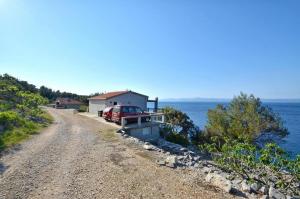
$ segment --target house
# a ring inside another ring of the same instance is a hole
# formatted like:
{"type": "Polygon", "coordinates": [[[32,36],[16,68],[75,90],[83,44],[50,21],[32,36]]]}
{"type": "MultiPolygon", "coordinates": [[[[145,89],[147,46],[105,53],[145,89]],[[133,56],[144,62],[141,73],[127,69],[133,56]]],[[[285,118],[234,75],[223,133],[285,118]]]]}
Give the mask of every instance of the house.
{"type": "Polygon", "coordinates": [[[77,100],[76,100],[69,98],[57,98],[56,102],[55,103],[55,108],[59,108],[74,109],[80,109],[80,106],[84,104],[83,103],[77,100]]]}
{"type": "Polygon", "coordinates": [[[107,107],[113,106],[116,105],[130,105],[137,106],[144,110],[145,111],[147,110],[147,106],[148,96],[131,91],[118,91],[116,92],[110,92],[93,97],[89,98],[89,112],[93,114],[97,114],[99,112],[97,111],[102,111],[107,107]]]}

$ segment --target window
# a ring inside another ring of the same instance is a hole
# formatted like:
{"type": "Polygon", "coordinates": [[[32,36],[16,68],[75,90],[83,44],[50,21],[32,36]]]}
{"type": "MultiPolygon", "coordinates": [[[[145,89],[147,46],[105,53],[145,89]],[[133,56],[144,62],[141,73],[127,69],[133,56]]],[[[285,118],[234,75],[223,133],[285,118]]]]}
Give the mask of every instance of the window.
{"type": "Polygon", "coordinates": [[[136,113],[143,113],[143,110],[141,108],[137,107],[136,108],[136,113]]]}
{"type": "Polygon", "coordinates": [[[122,112],[125,113],[130,113],[130,107],[125,107],[127,106],[123,107],[122,108],[122,112]]]}
{"type": "Polygon", "coordinates": [[[129,107],[129,113],[135,113],[136,112],[135,107],[129,107]]]}
{"type": "Polygon", "coordinates": [[[120,112],[120,108],[113,108],[113,112],[116,113],[120,112]]]}
{"type": "Polygon", "coordinates": [[[114,102],[113,105],[117,105],[117,102],[114,102]]]}

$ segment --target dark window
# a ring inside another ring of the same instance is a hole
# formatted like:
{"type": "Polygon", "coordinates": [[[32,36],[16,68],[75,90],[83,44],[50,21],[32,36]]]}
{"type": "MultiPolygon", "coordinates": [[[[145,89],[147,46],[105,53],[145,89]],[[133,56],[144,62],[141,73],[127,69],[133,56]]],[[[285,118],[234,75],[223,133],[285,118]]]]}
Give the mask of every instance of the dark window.
{"type": "Polygon", "coordinates": [[[129,113],[136,113],[135,107],[129,107],[129,113]]]}
{"type": "Polygon", "coordinates": [[[117,102],[114,102],[114,105],[117,105],[117,102]]]}
{"type": "Polygon", "coordinates": [[[136,113],[143,113],[143,110],[141,108],[137,107],[136,108],[136,113]]]}
{"type": "Polygon", "coordinates": [[[130,108],[129,110],[130,107],[123,107],[122,110],[123,113],[129,113],[130,112],[130,108]]]}

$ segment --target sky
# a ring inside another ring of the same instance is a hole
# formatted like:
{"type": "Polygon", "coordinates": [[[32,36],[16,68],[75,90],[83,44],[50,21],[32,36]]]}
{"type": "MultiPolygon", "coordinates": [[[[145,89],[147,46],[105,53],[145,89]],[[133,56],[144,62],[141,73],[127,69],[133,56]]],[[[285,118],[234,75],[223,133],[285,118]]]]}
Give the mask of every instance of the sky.
{"type": "Polygon", "coordinates": [[[300,1],[296,0],[184,0],[135,0],[86,1],[78,0],[0,0],[0,74],[6,73],[39,86],[44,85],[56,90],[87,94],[128,89],[154,97],[165,98],[231,98],[242,91],[263,98],[275,99],[290,98],[300,98],[300,1]]]}

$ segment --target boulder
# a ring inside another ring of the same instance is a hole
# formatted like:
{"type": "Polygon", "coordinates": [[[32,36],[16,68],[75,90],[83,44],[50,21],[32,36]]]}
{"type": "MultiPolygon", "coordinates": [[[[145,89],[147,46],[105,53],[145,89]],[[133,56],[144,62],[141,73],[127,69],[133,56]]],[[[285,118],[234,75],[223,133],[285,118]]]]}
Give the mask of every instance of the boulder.
{"type": "Polygon", "coordinates": [[[268,194],[268,188],[266,186],[262,186],[259,190],[259,192],[261,192],[263,194],[268,194]]]}
{"type": "Polygon", "coordinates": [[[251,190],[255,192],[257,192],[259,190],[260,186],[260,185],[256,183],[252,183],[250,186],[251,190]]]}
{"type": "Polygon", "coordinates": [[[143,147],[144,149],[149,150],[153,150],[153,146],[148,144],[144,144],[143,147]]]}
{"type": "Polygon", "coordinates": [[[207,175],[205,179],[207,183],[208,182],[212,184],[212,185],[217,187],[229,193],[232,189],[232,185],[231,181],[227,180],[226,178],[219,174],[214,173],[211,173],[207,174],[207,175]]]}
{"type": "Polygon", "coordinates": [[[269,195],[270,199],[285,199],[286,198],[284,194],[283,194],[278,190],[273,187],[270,187],[269,191],[269,195]]]}
{"type": "Polygon", "coordinates": [[[166,162],[166,166],[173,168],[176,167],[177,163],[178,163],[177,158],[175,155],[171,155],[167,157],[165,161],[166,162]]]}
{"type": "Polygon", "coordinates": [[[241,188],[243,192],[247,192],[247,193],[251,191],[251,189],[250,185],[248,185],[246,180],[243,180],[241,184],[241,188]]]}

